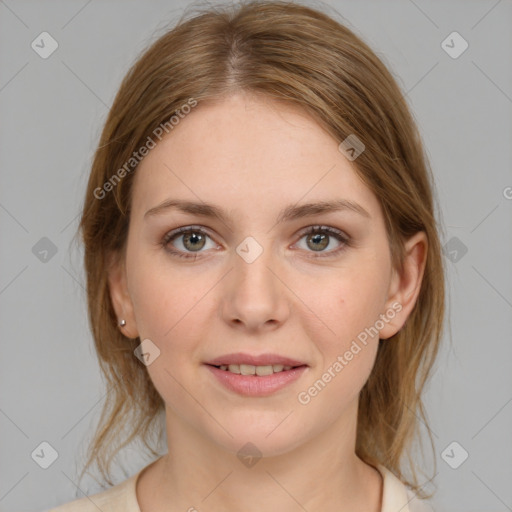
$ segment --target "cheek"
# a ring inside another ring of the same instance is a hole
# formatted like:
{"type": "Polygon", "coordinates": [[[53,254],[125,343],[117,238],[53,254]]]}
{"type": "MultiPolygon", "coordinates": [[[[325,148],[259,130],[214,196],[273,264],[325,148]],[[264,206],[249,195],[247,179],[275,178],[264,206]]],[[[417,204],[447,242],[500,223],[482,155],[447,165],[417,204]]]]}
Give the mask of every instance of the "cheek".
{"type": "Polygon", "coordinates": [[[352,268],[345,273],[341,273],[336,281],[329,284],[325,293],[310,296],[310,300],[323,323],[327,325],[328,329],[310,329],[311,339],[315,341],[319,354],[319,365],[311,382],[312,387],[311,411],[319,415],[326,415],[326,421],[334,420],[358,395],[368,379],[374,366],[379,344],[378,330],[375,329],[375,323],[379,316],[385,298],[383,293],[381,283],[377,282],[380,273],[366,265],[363,272],[352,268]],[[325,410],[325,403],[331,404],[329,410],[325,410]],[[312,398],[317,391],[319,398],[312,398]]]}
{"type": "Polygon", "coordinates": [[[208,286],[208,279],[194,279],[168,267],[158,267],[154,261],[149,264],[140,263],[132,275],[132,287],[131,291],[137,325],[141,339],[149,339],[158,347],[159,355],[147,368],[149,376],[158,392],[171,409],[193,406],[185,397],[182,385],[187,381],[193,366],[197,363],[195,355],[199,345],[197,341],[205,338],[200,331],[205,323],[197,320],[206,316],[204,309],[207,301],[201,300],[213,283],[208,286]]]}
{"type": "Polygon", "coordinates": [[[330,336],[326,336],[329,346],[338,351],[350,345],[351,341],[367,328],[374,326],[385,303],[387,288],[386,271],[376,264],[374,260],[370,259],[366,261],[360,261],[358,265],[349,266],[338,273],[335,278],[330,279],[324,283],[322,294],[319,288],[309,298],[310,304],[314,305],[315,312],[329,328],[330,336]]]}
{"type": "Polygon", "coordinates": [[[167,260],[165,253],[153,254],[148,251],[133,251],[127,262],[130,279],[129,288],[137,324],[140,335],[161,342],[168,339],[178,339],[176,333],[182,330],[186,332],[185,326],[190,326],[191,318],[197,318],[197,309],[200,305],[201,299],[212,286],[213,282],[209,285],[208,275],[198,276],[197,272],[185,270],[167,260]]]}

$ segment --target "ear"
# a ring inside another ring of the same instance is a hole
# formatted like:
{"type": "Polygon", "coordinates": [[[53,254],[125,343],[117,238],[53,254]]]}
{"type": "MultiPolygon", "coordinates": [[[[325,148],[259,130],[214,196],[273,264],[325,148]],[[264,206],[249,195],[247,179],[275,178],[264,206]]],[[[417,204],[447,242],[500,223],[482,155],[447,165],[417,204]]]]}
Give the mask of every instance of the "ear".
{"type": "Polygon", "coordinates": [[[116,313],[119,328],[123,334],[129,338],[135,338],[139,335],[136,325],[133,305],[128,291],[125,264],[124,259],[119,252],[111,253],[108,257],[108,282],[110,295],[113,307],[116,313]],[[119,321],[124,319],[126,323],[124,326],[119,326],[119,321]]]}
{"type": "Polygon", "coordinates": [[[397,269],[393,269],[389,287],[388,298],[386,302],[386,311],[396,313],[393,317],[385,313],[381,316],[388,316],[388,320],[383,329],[380,330],[379,339],[388,339],[400,330],[406,321],[414,306],[419,294],[427,257],[428,241],[425,232],[420,231],[406,241],[404,249],[404,259],[403,270],[400,274],[397,269]]]}

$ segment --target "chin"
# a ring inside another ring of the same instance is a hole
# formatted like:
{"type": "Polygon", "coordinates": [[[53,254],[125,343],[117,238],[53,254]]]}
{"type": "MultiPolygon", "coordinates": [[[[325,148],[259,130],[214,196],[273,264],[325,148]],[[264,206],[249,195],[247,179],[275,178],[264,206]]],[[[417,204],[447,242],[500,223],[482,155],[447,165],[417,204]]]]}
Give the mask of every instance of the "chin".
{"type": "Polygon", "coordinates": [[[271,457],[285,454],[293,450],[298,445],[305,441],[302,436],[304,435],[304,429],[295,429],[287,422],[283,422],[282,414],[276,422],[275,415],[271,415],[267,421],[261,421],[251,424],[244,421],[236,421],[232,423],[224,422],[223,426],[233,437],[229,436],[223,429],[221,437],[215,436],[214,442],[222,447],[227,451],[239,457],[246,455],[251,455],[258,458],[263,457],[271,457]]]}

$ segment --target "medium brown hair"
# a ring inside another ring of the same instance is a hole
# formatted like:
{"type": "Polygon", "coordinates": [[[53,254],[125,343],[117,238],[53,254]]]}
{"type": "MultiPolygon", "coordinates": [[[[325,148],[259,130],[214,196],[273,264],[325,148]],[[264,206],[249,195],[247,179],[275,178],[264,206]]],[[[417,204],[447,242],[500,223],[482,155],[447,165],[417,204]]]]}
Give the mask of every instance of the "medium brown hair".
{"type": "Polygon", "coordinates": [[[389,340],[380,340],[374,368],[360,395],[355,453],[367,463],[385,465],[422,497],[428,497],[419,484],[410,451],[412,442],[419,434],[419,421],[428,425],[421,397],[436,360],[443,329],[445,280],[439,236],[434,213],[433,178],[418,130],[398,84],[381,60],[356,34],[327,14],[306,6],[278,0],[201,8],[191,18],[184,14],[175,27],[158,38],[136,61],[123,80],[106,121],[92,165],[79,229],[83,239],[89,318],[100,366],[109,388],[95,435],[90,445],[84,472],[95,460],[105,481],[112,485],[109,470],[113,457],[133,440],[141,438],[154,457],[158,454],[148,441],[155,431],[164,404],[145,368],[133,354],[141,339],[128,339],[119,330],[108,287],[107,274],[110,253],[124,257],[130,216],[131,188],[137,165],[125,166],[135,152],[191,98],[198,102],[218,99],[241,90],[293,104],[309,114],[339,142],[354,133],[366,148],[352,163],[356,172],[378,199],[383,209],[393,265],[401,270],[404,256],[404,241],[421,230],[428,238],[427,260],[418,299],[403,328],[389,340]],[[126,172],[100,200],[98,192],[124,166],[126,172]],[[406,478],[401,458],[406,452],[413,476],[406,478]]]}

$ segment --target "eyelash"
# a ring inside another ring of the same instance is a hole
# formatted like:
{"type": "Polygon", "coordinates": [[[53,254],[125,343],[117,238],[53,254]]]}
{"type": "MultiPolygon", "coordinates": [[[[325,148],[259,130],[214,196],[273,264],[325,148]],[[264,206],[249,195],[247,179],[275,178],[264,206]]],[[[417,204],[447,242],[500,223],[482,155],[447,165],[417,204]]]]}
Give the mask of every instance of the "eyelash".
{"type": "MultiPolygon", "coordinates": [[[[347,248],[351,246],[351,239],[340,231],[334,228],[316,225],[317,226],[310,226],[306,231],[302,231],[299,240],[305,236],[310,234],[325,233],[333,237],[343,244],[339,248],[325,253],[320,252],[311,256],[314,258],[324,258],[336,256],[347,248]]],[[[192,232],[202,234],[212,238],[205,230],[198,226],[188,226],[179,228],[170,232],[165,235],[160,244],[163,248],[173,256],[175,256],[186,259],[196,259],[200,252],[191,255],[191,253],[185,253],[182,251],[169,248],[169,243],[173,241],[181,235],[192,232]]]]}

